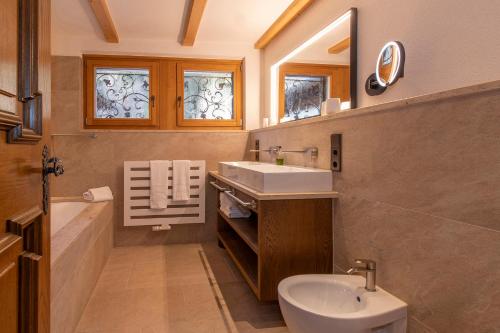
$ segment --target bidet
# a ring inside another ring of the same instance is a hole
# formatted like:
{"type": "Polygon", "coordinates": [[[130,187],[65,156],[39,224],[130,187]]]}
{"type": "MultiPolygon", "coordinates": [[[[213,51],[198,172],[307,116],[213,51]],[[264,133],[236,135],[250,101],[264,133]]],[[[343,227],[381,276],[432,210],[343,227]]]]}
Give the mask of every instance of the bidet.
{"type": "Polygon", "coordinates": [[[363,277],[355,275],[333,275],[311,274],[293,276],[282,280],[278,286],[279,302],[282,313],[290,332],[295,333],[395,333],[406,333],[407,304],[378,286],[375,291],[369,291],[365,288],[366,282],[363,277]]]}

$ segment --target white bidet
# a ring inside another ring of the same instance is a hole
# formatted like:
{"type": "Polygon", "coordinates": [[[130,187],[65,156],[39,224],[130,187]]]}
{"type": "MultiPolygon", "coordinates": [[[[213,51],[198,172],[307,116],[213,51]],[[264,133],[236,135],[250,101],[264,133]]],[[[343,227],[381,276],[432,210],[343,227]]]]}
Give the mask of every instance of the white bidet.
{"type": "Polygon", "coordinates": [[[407,304],[379,287],[374,292],[366,291],[365,286],[365,280],[362,276],[344,275],[328,275],[312,274],[310,275],[298,275],[287,278],[280,282],[278,289],[280,307],[286,323],[291,333],[406,333],[407,304]]]}

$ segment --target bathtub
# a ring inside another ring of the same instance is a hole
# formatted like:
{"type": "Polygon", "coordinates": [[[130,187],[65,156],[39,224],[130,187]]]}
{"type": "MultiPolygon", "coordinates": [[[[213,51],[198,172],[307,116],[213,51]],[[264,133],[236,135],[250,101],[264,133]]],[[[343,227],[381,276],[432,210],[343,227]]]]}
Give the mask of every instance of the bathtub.
{"type": "Polygon", "coordinates": [[[58,198],[52,200],[50,209],[51,213],[50,221],[51,229],[51,333],[65,332],[73,332],[76,327],[110,253],[113,245],[113,202],[88,203],[74,198],[58,198]]]}
{"type": "Polygon", "coordinates": [[[63,202],[55,202],[51,203],[51,218],[50,222],[51,226],[51,238],[62,228],[71,221],[83,211],[92,204],[87,202],[71,201],[66,202],[62,201],[63,202]]]}

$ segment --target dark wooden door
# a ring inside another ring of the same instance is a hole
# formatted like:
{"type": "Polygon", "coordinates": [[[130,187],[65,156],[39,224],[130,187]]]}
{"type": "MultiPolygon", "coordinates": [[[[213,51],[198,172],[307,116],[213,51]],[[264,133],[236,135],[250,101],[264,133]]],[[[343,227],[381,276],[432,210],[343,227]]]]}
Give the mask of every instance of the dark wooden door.
{"type": "Polygon", "coordinates": [[[44,213],[42,172],[42,152],[45,145],[49,145],[48,123],[50,116],[50,0],[2,0],[0,7],[0,196],[0,329],[1,333],[28,332],[49,332],[50,289],[50,230],[48,209],[44,213]]]}

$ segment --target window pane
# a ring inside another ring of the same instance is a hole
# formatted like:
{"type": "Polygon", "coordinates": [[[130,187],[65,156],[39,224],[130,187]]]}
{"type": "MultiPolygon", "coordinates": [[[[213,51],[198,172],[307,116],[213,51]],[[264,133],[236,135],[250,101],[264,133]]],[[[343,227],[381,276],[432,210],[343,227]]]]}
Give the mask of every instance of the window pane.
{"type": "Polygon", "coordinates": [[[96,82],[95,118],[119,118],[123,119],[132,118],[139,119],[149,119],[149,102],[150,96],[149,75],[149,70],[145,69],[111,68],[96,68],[95,76],[96,82]]]}
{"type": "Polygon", "coordinates": [[[213,72],[191,71],[184,71],[184,119],[230,120],[234,118],[234,109],[233,74],[230,72],[213,72]]]}
{"type": "Polygon", "coordinates": [[[285,114],[282,121],[291,121],[320,115],[321,103],[326,100],[328,88],[328,77],[322,76],[311,76],[285,75],[285,114]]]}

